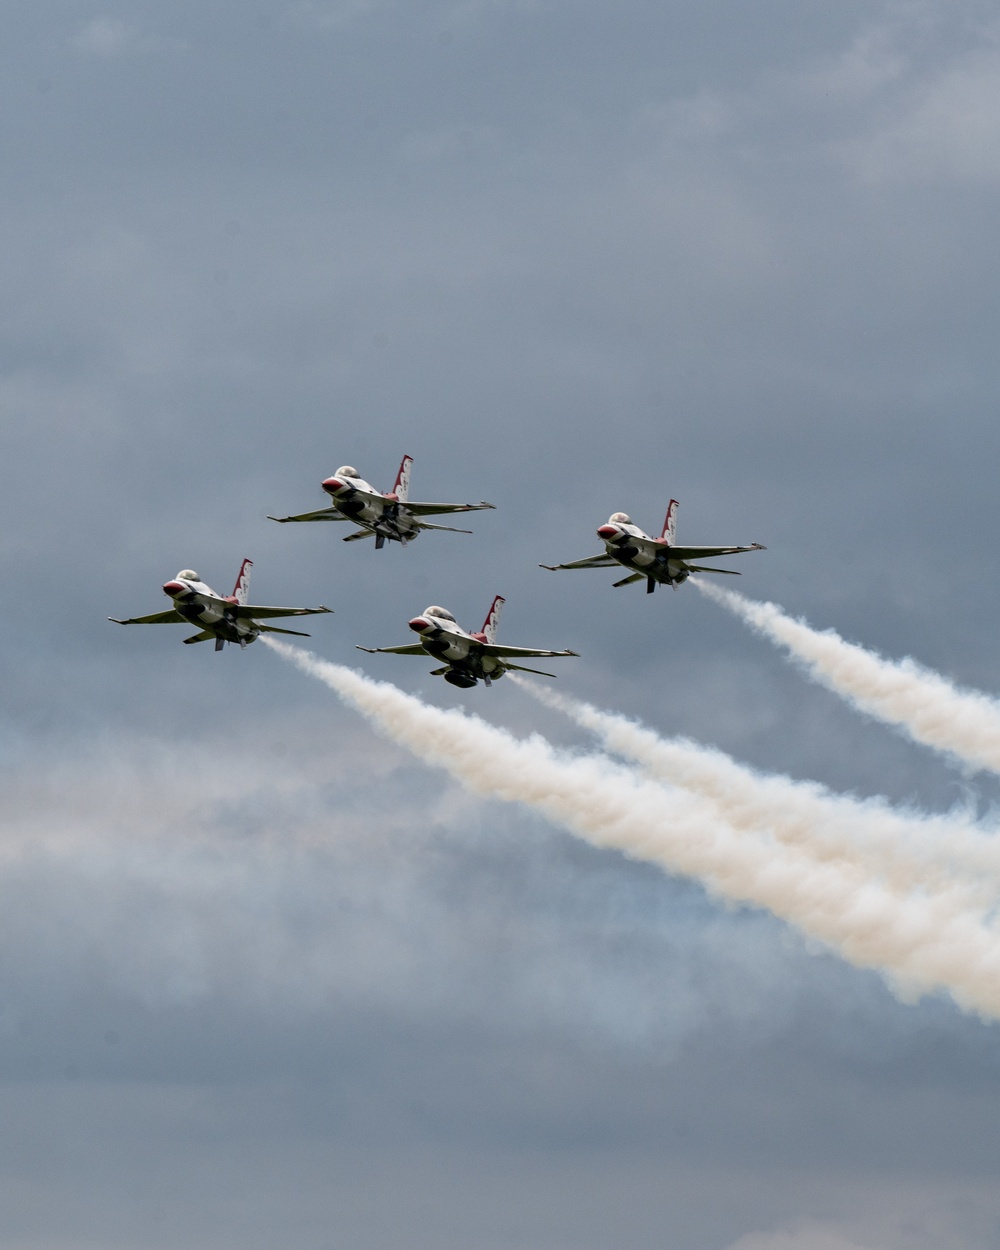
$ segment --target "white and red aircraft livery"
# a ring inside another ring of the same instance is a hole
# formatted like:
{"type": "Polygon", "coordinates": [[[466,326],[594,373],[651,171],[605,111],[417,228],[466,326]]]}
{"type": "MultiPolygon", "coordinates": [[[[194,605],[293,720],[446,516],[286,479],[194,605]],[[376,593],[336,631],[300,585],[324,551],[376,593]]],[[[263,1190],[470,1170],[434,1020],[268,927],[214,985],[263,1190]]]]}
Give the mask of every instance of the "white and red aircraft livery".
{"type": "Polygon", "coordinates": [[[676,521],[678,502],[671,498],[661,536],[655,539],[633,524],[629,516],[621,512],[613,513],[607,523],[597,528],[597,535],[605,542],[605,553],[557,566],[539,566],[550,570],[602,568],[621,566],[631,571],[630,575],[612,584],[617,587],[644,580],[648,593],[653,593],[658,582],[676,588],[693,572],[703,572],[738,575],[736,571],[695,564],[690,561],[725,555],[765,549],[761,544],[721,547],[699,546],[681,546],[676,544],[676,521]]]}
{"type": "Polygon", "coordinates": [[[422,530],[442,530],[465,533],[469,531],[432,523],[419,519],[428,516],[495,508],[491,503],[464,504],[418,503],[409,501],[408,494],[412,456],[403,457],[393,490],[387,493],[380,492],[359,476],[355,468],[348,465],[339,467],[333,476],[323,481],[322,488],[333,498],[333,505],[313,512],[285,517],[267,517],[277,522],[350,521],[362,527],[355,532],[346,536],[343,541],[353,541],[374,535],[376,548],[381,549],[387,539],[405,544],[418,536],[422,530]]]}
{"type": "Polygon", "coordinates": [[[463,688],[472,688],[481,678],[487,687],[510,669],[552,677],[556,675],[510,662],[509,657],[558,657],[579,655],[572,650],[558,651],[502,646],[496,644],[496,631],[504,599],[496,595],[480,633],[468,633],[457,624],[452,613],[439,606],[428,606],[421,615],[410,620],[408,627],[420,635],[420,643],[386,648],[356,648],[369,653],[387,653],[403,655],[426,655],[445,662],[444,666],[432,671],[431,675],[442,675],[450,684],[463,688]]]}
{"type": "Polygon", "coordinates": [[[163,590],[173,601],[174,607],[170,610],[138,618],[108,618],[122,625],[135,624],[186,623],[200,627],[200,631],[183,641],[188,644],[215,639],[215,651],[223,650],[226,642],[237,643],[243,648],[255,641],[262,631],[309,637],[306,633],[262,624],[255,618],[274,618],[332,612],[325,606],[314,608],[296,608],[253,606],[247,603],[250,570],[253,562],[244,558],[232,595],[223,598],[202,581],[195,570],[184,569],[163,585],[163,590]]]}

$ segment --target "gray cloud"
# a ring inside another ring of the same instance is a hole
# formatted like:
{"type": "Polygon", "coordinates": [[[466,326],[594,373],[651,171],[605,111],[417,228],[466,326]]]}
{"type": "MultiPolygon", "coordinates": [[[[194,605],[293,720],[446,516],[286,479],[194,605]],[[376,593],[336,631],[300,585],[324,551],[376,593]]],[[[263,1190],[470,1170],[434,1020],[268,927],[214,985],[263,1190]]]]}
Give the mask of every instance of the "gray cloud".
{"type": "MultiPolygon", "coordinates": [[[[176,630],[122,630],[104,618],[156,610],[163,580],[189,563],[223,591],[246,553],[261,600],[331,604],[313,639],[319,654],[354,663],[354,645],[401,642],[412,611],[442,601],[475,628],[496,591],[508,596],[505,638],[583,652],[563,688],[776,769],[843,788],[950,807],[967,785],[926,754],[853,717],[698,596],[615,592],[600,574],[546,574],[535,566],[596,551],[595,526],[621,506],[651,529],[674,494],[690,540],[766,542],[740,588],[894,656],[909,654],[974,688],[995,686],[995,108],[995,14],[987,4],[527,4],[132,5],[127,14],[51,1],[12,13],[3,45],[0,364],[0,565],[6,590],[2,706],[2,1034],[5,1248],[393,1245],[500,1247],[676,1246],[680,1250],[838,1245],[884,1250],[996,1245],[993,1034],[939,1004],[899,1008],[876,981],[814,956],[763,916],[722,910],[657,872],[592,853],[514,812],[471,804],[399,756],[264,653],[191,655],[176,630]],[[345,459],[387,487],[403,452],[413,454],[416,494],[495,501],[470,538],[439,534],[379,555],[263,519],[321,502],[319,480],[345,459]]],[[[480,702],[498,722],[572,742],[574,731],[502,685],[480,702]]],[[[372,656],[370,670],[435,699],[460,701],[413,662],[372,656]]]]}

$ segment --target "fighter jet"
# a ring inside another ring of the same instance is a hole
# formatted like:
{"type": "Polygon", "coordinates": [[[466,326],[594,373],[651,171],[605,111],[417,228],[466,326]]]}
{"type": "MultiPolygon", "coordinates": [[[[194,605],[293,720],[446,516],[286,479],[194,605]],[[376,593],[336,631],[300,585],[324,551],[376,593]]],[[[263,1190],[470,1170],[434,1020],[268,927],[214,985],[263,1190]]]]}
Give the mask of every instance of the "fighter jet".
{"type": "Polygon", "coordinates": [[[465,533],[473,532],[430,522],[420,519],[428,516],[495,508],[491,503],[483,502],[472,504],[416,503],[408,500],[409,481],[412,456],[403,456],[393,491],[383,494],[359,476],[357,470],[349,465],[340,466],[333,476],[323,481],[322,488],[332,497],[333,505],[313,512],[283,517],[268,516],[268,519],[280,522],[350,521],[363,527],[344,537],[343,541],[356,541],[374,534],[376,549],[381,549],[387,539],[404,545],[418,536],[422,530],[440,530],[465,533]]]}
{"type": "Polygon", "coordinates": [[[108,618],[122,625],[137,624],[186,623],[200,627],[200,632],[183,640],[187,645],[215,638],[215,651],[221,651],[227,642],[239,644],[242,649],[254,641],[263,631],[308,637],[306,633],[263,624],[257,619],[296,616],[331,612],[327,607],[297,608],[252,606],[247,603],[249,579],[252,561],[244,558],[232,595],[223,598],[202,581],[198,573],[190,569],[182,569],[174,579],[163,584],[163,590],[174,602],[173,609],[142,617],[123,620],[108,618]]]}
{"type": "Polygon", "coordinates": [[[713,547],[705,546],[680,546],[676,544],[676,524],[678,501],[670,499],[661,537],[653,538],[631,522],[631,518],[623,512],[616,512],[595,532],[605,542],[605,553],[557,566],[540,565],[549,570],[623,567],[631,571],[629,575],[613,584],[616,588],[645,579],[647,593],[654,593],[657,583],[673,586],[675,590],[692,572],[740,575],[737,571],[690,563],[694,560],[765,549],[761,544],[755,543],[748,546],[713,547]]]}
{"type": "Polygon", "coordinates": [[[450,684],[464,689],[474,687],[481,678],[488,687],[510,669],[552,677],[556,675],[510,662],[509,657],[556,657],[579,655],[572,650],[556,651],[496,645],[496,633],[504,598],[496,596],[480,633],[468,633],[457,624],[452,613],[442,607],[433,605],[426,608],[423,613],[408,622],[410,628],[420,636],[420,643],[384,648],[356,648],[369,653],[387,653],[403,655],[426,655],[446,662],[443,666],[432,671],[431,675],[442,675],[450,684]]]}

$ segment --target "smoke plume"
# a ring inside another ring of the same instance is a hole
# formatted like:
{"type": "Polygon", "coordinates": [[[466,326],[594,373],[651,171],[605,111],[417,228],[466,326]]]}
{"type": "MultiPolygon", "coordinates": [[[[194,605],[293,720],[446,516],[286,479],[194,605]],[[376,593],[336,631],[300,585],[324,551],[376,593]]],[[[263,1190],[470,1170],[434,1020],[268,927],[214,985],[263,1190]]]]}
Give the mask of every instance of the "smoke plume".
{"type": "Polygon", "coordinates": [[[785,614],[777,604],[750,601],[741,595],[698,581],[696,586],[704,594],[729,609],[804,665],[809,675],[869,715],[900,728],[915,741],[958,758],[966,766],[1000,773],[1000,703],[981,693],[960,688],[933,671],[927,670],[911,659],[889,660],[870,650],[844,640],[833,630],[820,631],[785,614]]]}
{"type": "Polygon", "coordinates": [[[577,724],[595,733],[607,750],[639,765],[648,777],[693,791],[714,805],[720,817],[739,831],[772,833],[776,839],[825,861],[846,859],[883,878],[895,889],[943,887],[960,906],[994,904],[1000,884],[1000,841],[960,813],[938,816],[894,810],[885,799],[860,800],[831,792],[817,783],[796,781],[784,776],[759,774],[723,753],[683,738],[665,738],[637,722],[561,695],[512,673],[512,680],[542,703],[566,714],[577,724]],[[962,904],[960,886],[965,884],[966,901],[962,904]]]}
{"type": "Polygon", "coordinates": [[[475,794],[524,804],[597,847],[610,848],[700,881],[713,895],[764,908],[837,951],[856,966],[881,970],[900,994],[909,997],[944,988],[961,1007],[1000,1020],[1000,934],[977,910],[956,908],[949,892],[898,894],[849,862],[825,863],[771,838],[743,833],[721,819],[715,805],[696,794],[644,779],[600,756],[566,756],[536,734],[524,741],[463,712],[431,707],[393,687],[268,638],[266,645],[307,673],[324,682],[386,735],[426,762],[442,768],[475,794]]]}

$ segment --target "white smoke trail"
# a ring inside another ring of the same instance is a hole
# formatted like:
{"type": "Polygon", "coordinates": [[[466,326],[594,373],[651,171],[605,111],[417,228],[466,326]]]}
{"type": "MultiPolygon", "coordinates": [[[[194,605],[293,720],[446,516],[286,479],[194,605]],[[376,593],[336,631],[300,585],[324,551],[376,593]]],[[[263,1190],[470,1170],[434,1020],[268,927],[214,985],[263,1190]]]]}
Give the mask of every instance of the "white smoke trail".
{"type": "Polygon", "coordinates": [[[1000,773],[1000,703],[979,692],[962,689],[907,657],[899,661],[888,660],[877,653],[844,640],[833,630],[819,631],[785,614],[777,604],[750,601],[741,595],[698,581],[696,588],[746,621],[750,626],[787,650],[805,666],[809,675],[869,715],[902,729],[915,741],[958,758],[963,764],[1000,773]]]}
{"type": "Polygon", "coordinates": [[[388,736],[425,761],[443,768],[474,793],[523,803],[596,846],[610,848],[699,880],[717,896],[767,909],[837,951],[856,966],[881,970],[906,997],[945,988],[960,1006],[1000,1020],[1000,933],[975,911],[956,912],[947,894],[898,896],[849,863],[822,864],[798,850],[761,837],[742,835],[719,818],[712,805],[690,792],[665,789],[597,756],[566,757],[537,735],[523,742],[471,715],[428,706],[388,684],[373,682],[360,674],[269,638],[266,644],[307,673],[320,679],[388,736]]]}
{"type": "Polygon", "coordinates": [[[738,763],[724,753],[681,738],[668,739],[627,718],[566,697],[511,673],[512,680],[544,704],[562,712],[583,727],[596,733],[607,750],[638,764],[649,777],[696,792],[714,804],[720,816],[738,830],[771,833],[781,842],[797,846],[821,860],[847,859],[886,879],[894,888],[946,888],[956,904],[988,906],[997,902],[1000,885],[1000,839],[984,831],[959,813],[941,817],[896,811],[883,799],[860,800],[833,793],[815,782],[798,782],[783,776],[763,775],[738,763]],[[965,903],[961,901],[958,876],[964,877],[965,903]]]}

